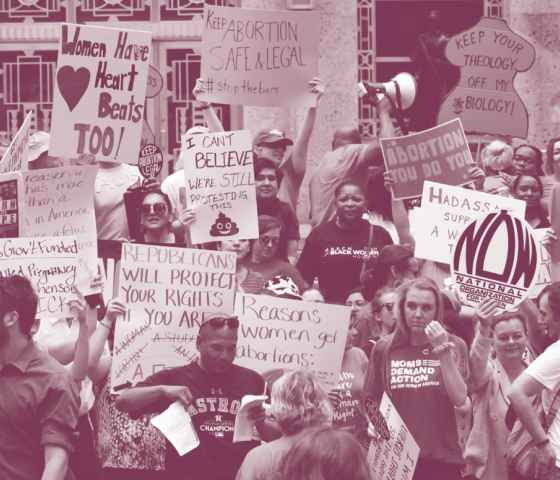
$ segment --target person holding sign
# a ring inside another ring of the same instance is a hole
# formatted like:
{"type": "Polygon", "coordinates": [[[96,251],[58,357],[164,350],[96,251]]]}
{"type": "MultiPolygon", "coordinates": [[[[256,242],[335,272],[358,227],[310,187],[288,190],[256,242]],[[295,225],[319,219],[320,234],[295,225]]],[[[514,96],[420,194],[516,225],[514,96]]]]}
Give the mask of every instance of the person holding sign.
{"type": "Polygon", "coordinates": [[[365,208],[365,195],[362,186],[352,180],[344,180],[335,190],[336,215],[334,219],[315,228],[307,238],[298,262],[297,267],[308,284],[312,284],[315,277],[319,279],[319,285],[328,303],[344,303],[348,292],[354,288],[360,286],[362,273],[366,268],[368,263],[375,260],[384,246],[393,243],[389,233],[381,227],[371,224],[362,218],[365,208]]]}
{"type": "Polygon", "coordinates": [[[388,395],[420,448],[420,454],[413,480],[460,480],[463,463],[462,451],[459,444],[455,413],[455,409],[463,406],[467,401],[468,354],[466,344],[460,339],[450,334],[442,327],[443,303],[441,294],[435,282],[427,278],[418,278],[402,285],[394,308],[397,320],[397,326],[394,334],[380,339],[375,345],[371,355],[364,387],[365,400],[371,399],[379,405],[384,391],[388,395]]]}
{"type": "Polygon", "coordinates": [[[188,228],[185,224],[182,229],[173,229],[172,220],[172,206],[169,197],[160,190],[153,190],[145,193],[144,197],[140,206],[140,215],[141,237],[139,240],[145,243],[168,244],[174,244],[181,245],[185,243],[184,229],[188,228]]]}
{"type": "Polygon", "coordinates": [[[306,170],[308,147],[316,120],[316,112],[325,90],[325,86],[320,78],[316,77],[308,82],[311,93],[315,94],[315,105],[308,109],[301,130],[298,135],[295,142],[286,137],[285,133],[276,129],[263,129],[256,134],[253,143],[253,151],[256,158],[266,158],[273,161],[281,171],[282,175],[278,196],[283,201],[289,204],[295,213],[300,189],[306,170]],[[286,155],[287,149],[293,145],[293,150],[286,155]]]}
{"type": "Polygon", "coordinates": [[[30,480],[45,479],[74,479],[73,473],[68,468],[69,457],[74,448],[74,433],[77,426],[79,403],[78,385],[64,368],[48,354],[40,349],[31,338],[31,332],[36,318],[38,299],[29,279],[15,275],[0,279],[0,470],[0,478],[30,480]]]}
{"type": "Polygon", "coordinates": [[[221,313],[205,314],[196,342],[200,357],[186,366],[163,370],[153,375],[133,388],[124,391],[117,400],[117,408],[128,412],[133,418],[143,414],[163,411],[177,400],[182,404],[191,418],[201,444],[181,458],[169,443],[166,454],[166,473],[168,480],[231,480],[248,451],[255,446],[254,442],[233,443],[234,420],[244,395],[260,395],[264,390],[264,381],[258,373],[233,364],[236,354],[239,320],[235,317],[221,313]]]}
{"type": "Polygon", "coordinates": [[[508,432],[505,421],[508,407],[507,393],[512,382],[526,367],[524,355],[529,345],[527,327],[525,317],[520,313],[510,313],[497,315],[496,302],[492,300],[486,300],[478,306],[474,316],[479,322],[478,331],[473,342],[470,354],[471,378],[471,390],[473,401],[473,428],[467,441],[465,456],[468,470],[479,479],[508,479],[508,469],[505,456],[508,432]],[[492,349],[497,357],[490,356],[492,349]]]}

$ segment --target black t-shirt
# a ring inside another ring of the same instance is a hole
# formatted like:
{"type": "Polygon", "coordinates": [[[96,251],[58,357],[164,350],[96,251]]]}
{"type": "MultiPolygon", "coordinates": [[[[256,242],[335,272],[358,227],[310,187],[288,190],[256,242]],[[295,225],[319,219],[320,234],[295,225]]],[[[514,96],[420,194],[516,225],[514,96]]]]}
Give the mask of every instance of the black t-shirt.
{"type": "MultiPolygon", "coordinates": [[[[259,374],[251,370],[235,365],[224,374],[212,374],[203,370],[196,361],[186,366],[161,371],[148,378],[137,386],[175,385],[188,387],[193,395],[193,402],[187,409],[200,440],[200,445],[194,450],[181,457],[177,453],[174,447],[168,443],[166,454],[166,478],[174,480],[193,480],[197,479],[214,480],[233,480],[247,452],[259,444],[255,442],[247,442],[233,443],[233,434],[235,418],[243,396],[249,394],[258,395],[264,392],[264,382],[259,374]]],[[[149,411],[162,411],[169,405],[170,401],[165,401],[151,407],[149,411]]]]}
{"type": "Polygon", "coordinates": [[[268,215],[279,219],[283,224],[284,228],[281,234],[276,257],[284,260],[288,260],[288,240],[299,240],[299,223],[295,214],[289,204],[276,198],[275,199],[269,200],[257,199],[257,205],[258,215],[268,215]]]}
{"type": "Polygon", "coordinates": [[[393,243],[389,234],[384,228],[374,225],[371,245],[368,245],[370,225],[366,220],[361,220],[351,229],[342,229],[336,225],[336,219],[315,228],[307,238],[297,266],[307,283],[311,285],[315,277],[318,277],[320,287],[327,302],[342,303],[349,291],[360,285],[360,274],[364,258],[372,259],[378,256],[382,247],[393,243]]]}

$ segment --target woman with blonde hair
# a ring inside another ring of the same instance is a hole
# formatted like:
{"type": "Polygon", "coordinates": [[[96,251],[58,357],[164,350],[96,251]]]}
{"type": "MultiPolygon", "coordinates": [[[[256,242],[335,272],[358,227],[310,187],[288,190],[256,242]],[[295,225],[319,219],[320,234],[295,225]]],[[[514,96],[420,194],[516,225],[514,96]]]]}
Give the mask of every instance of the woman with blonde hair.
{"type": "Polygon", "coordinates": [[[327,395],[313,374],[307,371],[299,370],[283,374],[272,386],[270,411],[282,433],[282,437],[251,450],[247,455],[236,476],[236,480],[265,479],[271,478],[278,470],[280,462],[284,455],[308,428],[330,424],[332,416],[332,407],[327,395]]]}
{"type": "Polygon", "coordinates": [[[456,409],[463,408],[468,402],[466,381],[468,376],[468,357],[466,345],[462,340],[446,331],[443,326],[443,300],[437,285],[429,278],[421,277],[403,284],[398,291],[398,296],[393,309],[396,316],[396,327],[394,333],[380,339],[373,348],[364,387],[364,401],[379,404],[384,393],[389,396],[420,448],[420,454],[413,480],[460,480],[463,461],[455,415],[456,409]]]}

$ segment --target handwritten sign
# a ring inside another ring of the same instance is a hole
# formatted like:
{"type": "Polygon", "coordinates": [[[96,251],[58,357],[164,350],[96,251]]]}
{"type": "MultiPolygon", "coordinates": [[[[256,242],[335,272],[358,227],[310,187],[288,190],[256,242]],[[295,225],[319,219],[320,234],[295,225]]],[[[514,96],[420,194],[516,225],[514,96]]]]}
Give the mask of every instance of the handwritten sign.
{"type": "Polygon", "coordinates": [[[183,151],[189,151],[190,155],[184,155],[187,206],[197,208],[196,222],[191,226],[191,239],[194,244],[225,239],[251,239],[258,238],[258,221],[254,180],[251,137],[249,131],[235,131],[193,135],[184,138],[183,151]]]}
{"type": "Polygon", "coordinates": [[[451,38],[446,48],[446,55],[450,62],[461,67],[461,76],[457,87],[451,91],[442,104],[438,118],[438,123],[457,117],[461,119],[466,131],[490,134],[508,135],[516,137],[526,138],[528,131],[528,111],[514,88],[514,78],[517,73],[529,70],[535,60],[535,49],[527,40],[512,31],[503,19],[484,17],[472,28],[451,38]]]}
{"type": "Polygon", "coordinates": [[[91,278],[97,273],[97,238],[94,207],[94,184],[98,166],[77,166],[46,169],[24,172],[23,177],[25,193],[24,208],[24,221],[22,225],[23,235],[31,237],[44,237],[75,236],[78,244],[79,270],[78,282],[80,290],[83,294],[97,293],[90,289],[91,278]]]}
{"type": "Polygon", "coordinates": [[[337,385],[343,357],[351,311],[348,307],[295,300],[284,299],[263,295],[253,295],[241,294],[236,296],[236,306],[235,311],[240,321],[240,327],[238,338],[237,364],[257,371],[262,374],[270,370],[281,368],[288,370],[305,369],[313,371],[324,386],[331,390],[337,385]]]}
{"type": "Polygon", "coordinates": [[[151,44],[151,33],[84,25],[61,24],[56,80],[54,84],[54,100],[50,150],[52,156],[75,157],[85,154],[93,155],[99,160],[118,162],[136,163],[138,159],[144,112],[151,44]]]}
{"type": "Polygon", "coordinates": [[[201,77],[204,81],[205,93],[198,96],[200,100],[219,103],[264,106],[283,105],[313,106],[315,100],[308,87],[308,81],[317,75],[318,65],[318,51],[321,25],[319,12],[264,11],[229,7],[218,7],[206,5],[204,16],[201,48],[202,54],[201,77]]]}
{"type": "Polygon", "coordinates": [[[393,187],[393,199],[403,199],[421,196],[424,179],[454,185],[461,185],[469,182],[468,170],[472,166],[473,162],[467,139],[463,130],[460,120],[456,119],[427,130],[403,137],[380,139],[386,170],[393,172],[396,183],[393,187]]]}
{"type": "Polygon", "coordinates": [[[137,383],[161,369],[185,365],[197,357],[196,339],[204,312],[217,312],[232,313],[234,306],[236,257],[234,253],[139,244],[123,243],[119,279],[119,296],[127,306],[127,314],[117,321],[114,346],[111,379],[113,387],[129,382],[137,383]]]}
{"type": "Polygon", "coordinates": [[[31,123],[33,113],[30,111],[26,116],[22,125],[14,137],[7,150],[2,157],[0,164],[0,173],[5,173],[15,171],[23,171],[28,169],[28,142],[30,133],[31,123]]]}
{"type": "Polygon", "coordinates": [[[421,208],[413,210],[410,220],[412,233],[415,239],[415,257],[450,264],[453,245],[463,228],[474,219],[483,214],[502,209],[508,209],[517,216],[524,218],[526,205],[524,201],[511,198],[488,194],[483,192],[426,181],[423,188],[421,208]]]}
{"type": "Polygon", "coordinates": [[[411,480],[413,477],[420,451],[419,447],[395,407],[386,393],[384,392],[379,409],[385,420],[389,429],[390,439],[386,440],[382,439],[371,442],[367,457],[368,464],[372,473],[372,478],[383,480],[411,480]]]}
{"type": "Polygon", "coordinates": [[[78,247],[76,239],[71,237],[20,238],[0,239],[0,271],[2,276],[21,275],[29,278],[34,285],[39,301],[37,317],[53,316],[65,312],[65,301],[74,291],[74,286],[77,279],[78,262],[77,261],[78,247]]]}
{"type": "Polygon", "coordinates": [[[0,238],[18,237],[23,209],[23,182],[21,174],[18,172],[0,174],[0,238]]]}

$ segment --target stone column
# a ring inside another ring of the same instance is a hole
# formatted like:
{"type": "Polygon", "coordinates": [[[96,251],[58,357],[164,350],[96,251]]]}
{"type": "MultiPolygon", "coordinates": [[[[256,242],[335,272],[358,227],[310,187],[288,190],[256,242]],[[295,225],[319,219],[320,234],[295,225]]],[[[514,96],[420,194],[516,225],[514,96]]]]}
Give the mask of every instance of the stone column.
{"type": "MultiPolygon", "coordinates": [[[[357,75],[357,11],[356,0],[315,0],[315,9],[321,13],[321,32],[320,36],[318,74],[326,84],[326,91],[317,113],[317,119],[309,148],[307,168],[308,172],[318,164],[324,155],[330,148],[333,131],[340,126],[358,126],[358,104],[356,91],[357,75]]],[[[243,116],[244,126],[253,132],[266,127],[283,129],[293,140],[301,127],[306,111],[305,109],[291,109],[271,107],[245,107],[243,116]]],[[[286,10],[286,0],[242,0],[241,4],[245,8],[280,10],[286,10]]],[[[307,188],[305,184],[300,194],[298,214],[302,223],[307,223],[308,199],[307,188]]]]}
{"type": "Polygon", "coordinates": [[[549,139],[554,136],[560,136],[560,86],[558,80],[560,76],[560,3],[556,0],[509,0],[506,4],[506,19],[513,30],[526,37],[534,46],[536,50],[536,58],[534,64],[528,72],[517,74],[515,85],[516,89],[525,103],[529,112],[529,126],[528,141],[538,147],[544,149],[549,139]]]}

